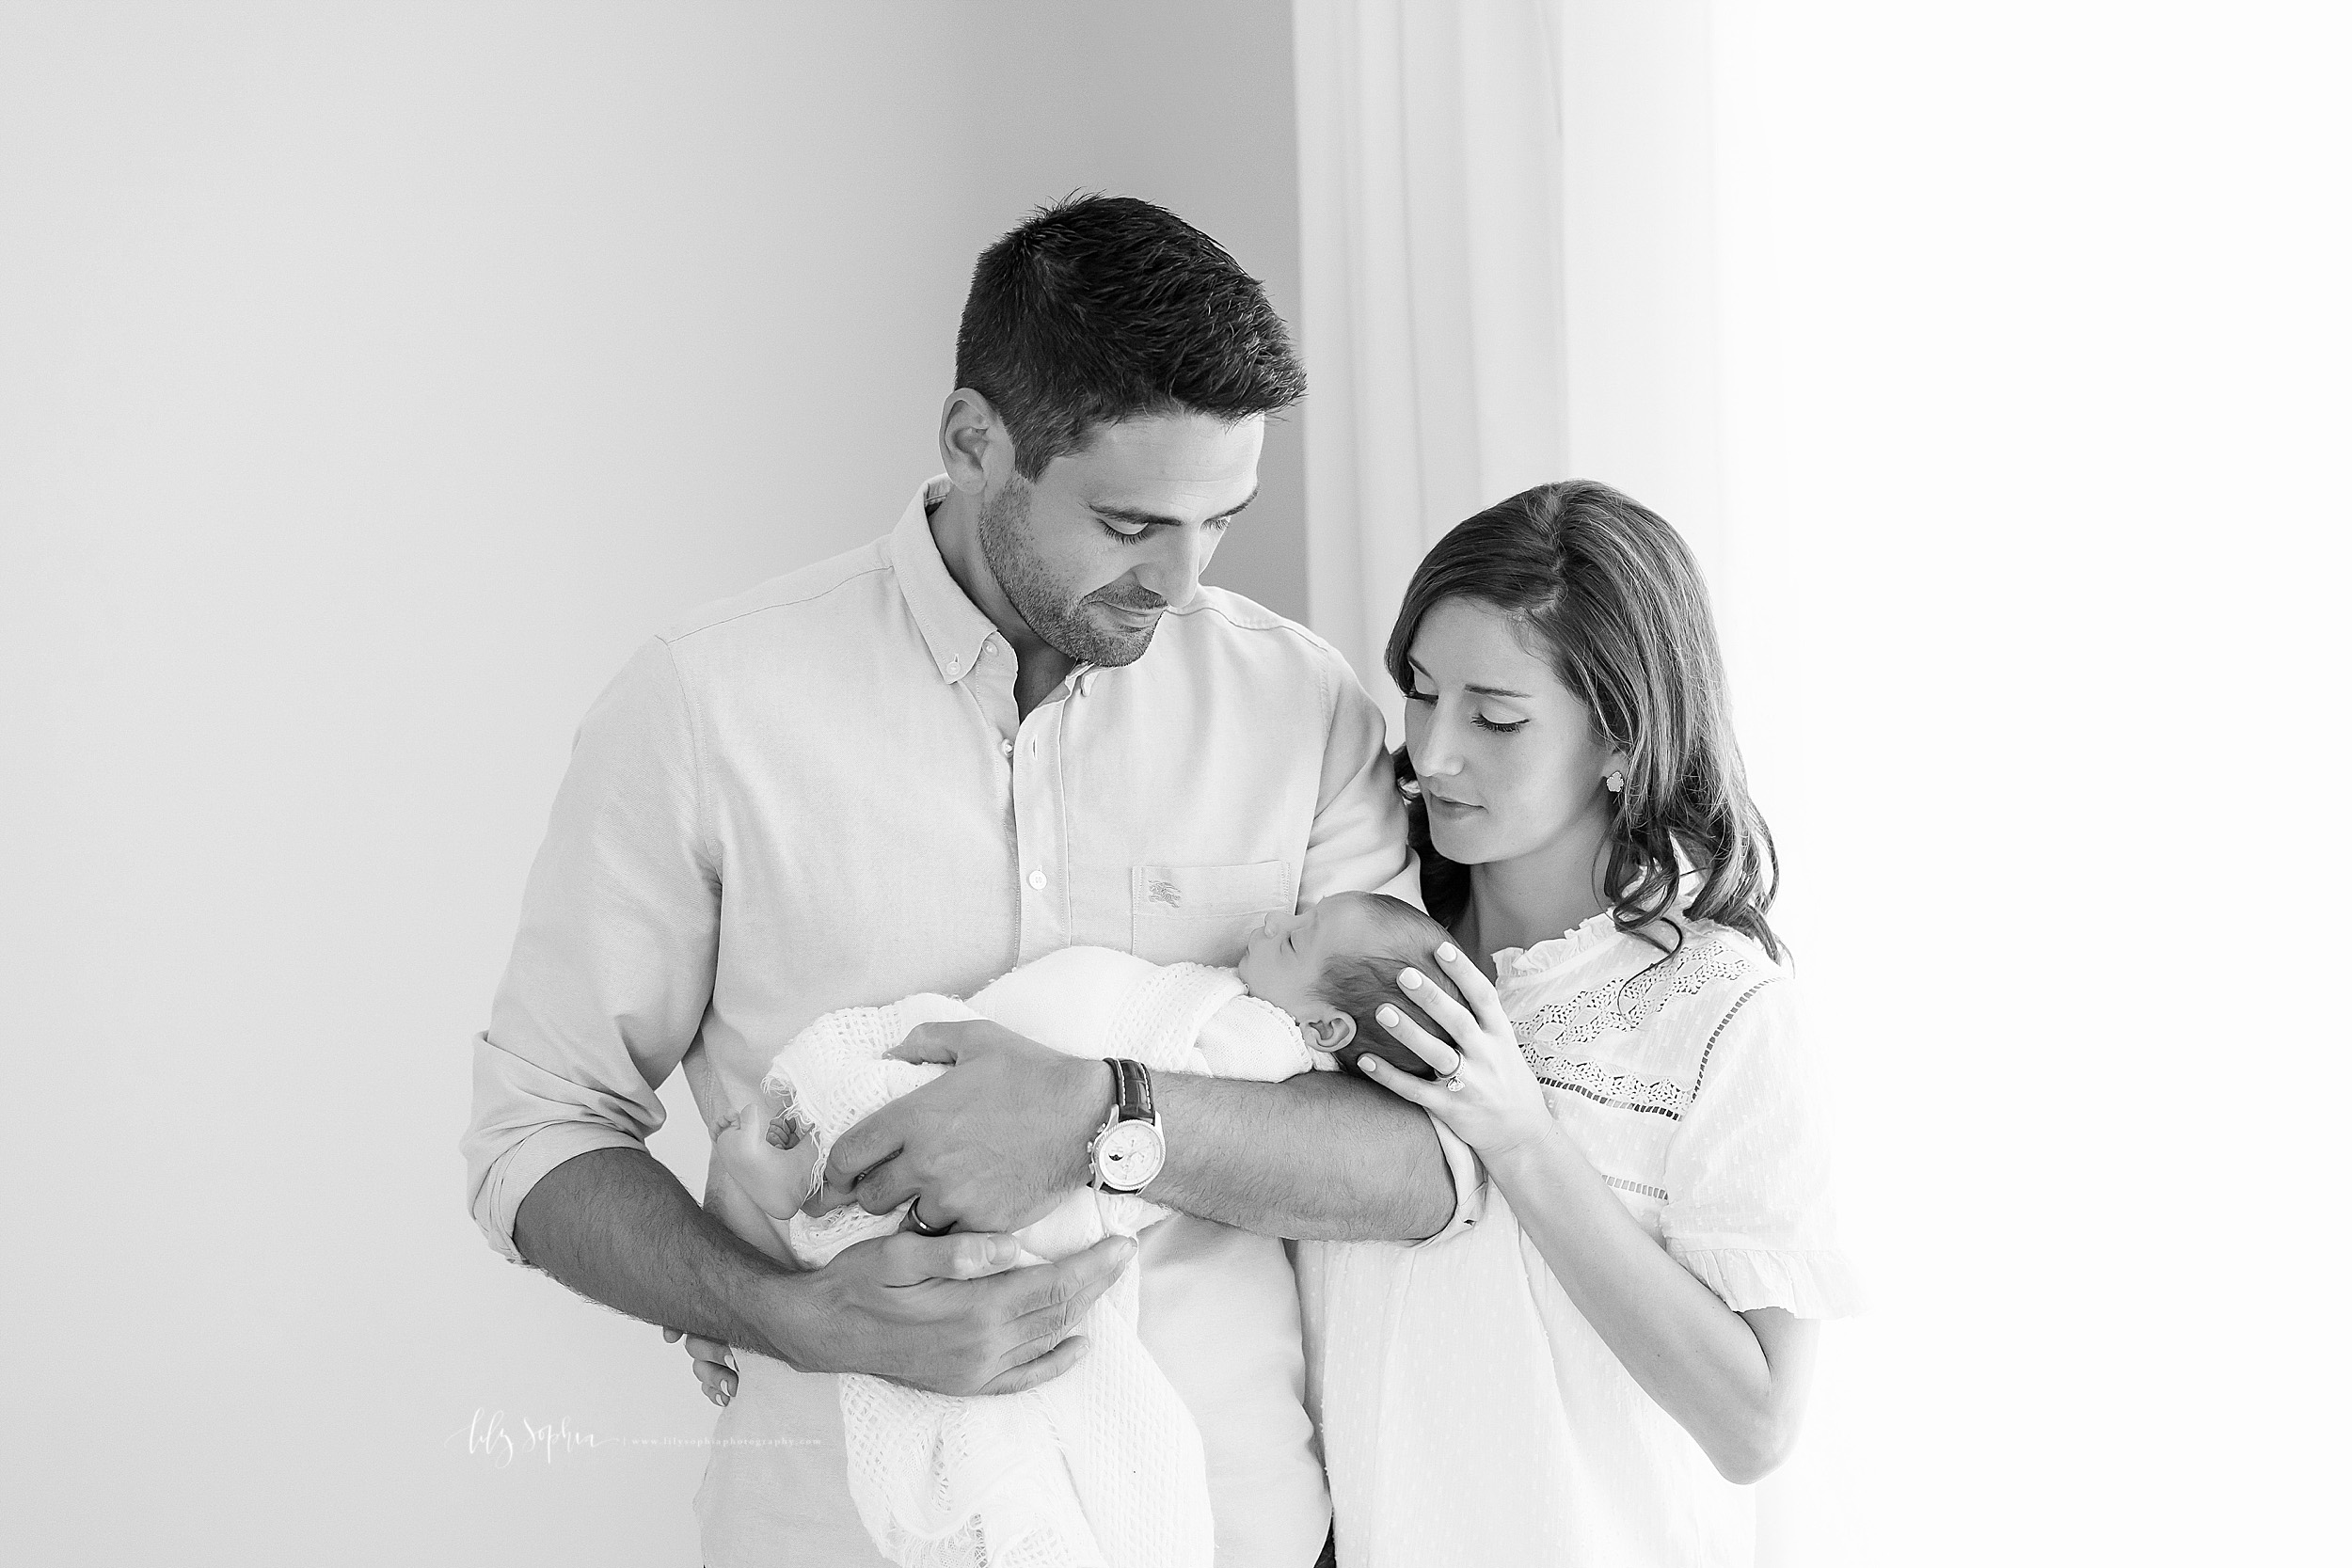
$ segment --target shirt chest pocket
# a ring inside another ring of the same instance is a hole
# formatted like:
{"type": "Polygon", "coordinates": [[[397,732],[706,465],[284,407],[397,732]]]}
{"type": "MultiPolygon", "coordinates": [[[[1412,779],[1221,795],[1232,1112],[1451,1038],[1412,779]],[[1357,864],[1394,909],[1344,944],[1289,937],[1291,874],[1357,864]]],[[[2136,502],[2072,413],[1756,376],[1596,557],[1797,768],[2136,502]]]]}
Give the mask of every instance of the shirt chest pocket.
{"type": "Polygon", "coordinates": [[[1292,910],[1296,895],[1291,863],[1276,860],[1243,864],[1178,866],[1140,865],[1131,868],[1132,951],[1156,963],[1187,961],[1224,966],[1237,962],[1246,934],[1267,913],[1292,910]]]}

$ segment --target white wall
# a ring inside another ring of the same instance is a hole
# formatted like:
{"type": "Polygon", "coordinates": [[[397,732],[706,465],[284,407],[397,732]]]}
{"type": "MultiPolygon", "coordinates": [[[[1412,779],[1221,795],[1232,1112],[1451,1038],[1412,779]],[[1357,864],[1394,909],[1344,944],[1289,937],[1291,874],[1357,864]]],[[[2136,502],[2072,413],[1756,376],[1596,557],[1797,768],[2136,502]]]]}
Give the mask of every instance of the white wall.
{"type": "MultiPolygon", "coordinates": [[[[9,5],[0,12],[0,1006],[21,1088],[5,1183],[10,1239],[5,1538],[25,1560],[692,1562],[691,1496],[709,1417],[674,1347],[492,1256],[466,1219],[454,1141],[466,1116],[468,1069],[574,722],[627,653],[674,611],[877,534],[928,472],[963,286],[977,250],[1037,202],[1092,186],[1155,198],[1220,236],[1295,319],[1296,262],[1287,8],[1248,4],[755,5],[9,5]],[[620,1440],[500,1465],[455,1443],[477,1410],[620,1440]]],[[[1268,441],[1264,496],[1212,575],[1295,614],[1304,605],[1297,426],[1268,441]]],[[[700,1132],[675,1124],[655,1147],[695,1180],[700,1132]]]]}

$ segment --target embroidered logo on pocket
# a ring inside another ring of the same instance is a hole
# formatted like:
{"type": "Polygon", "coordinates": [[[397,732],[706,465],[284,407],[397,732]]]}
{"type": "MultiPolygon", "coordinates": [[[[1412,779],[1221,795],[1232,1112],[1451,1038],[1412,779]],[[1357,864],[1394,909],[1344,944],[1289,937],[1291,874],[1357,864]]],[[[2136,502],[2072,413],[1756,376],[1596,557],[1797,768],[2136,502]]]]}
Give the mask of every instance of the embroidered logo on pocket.
{"type": "Polygon", "coordinates": [[[1281,860],[1234,864],[1178,865],[1142,863],[1129,867],[1128,904],[1133,912],[1130,951],[1152,962],[1229,965],[1238,962],[1248,927],[1272,911],[1287,911],[1295,904],[1295,883],[1290,863],[1281,860]]]}

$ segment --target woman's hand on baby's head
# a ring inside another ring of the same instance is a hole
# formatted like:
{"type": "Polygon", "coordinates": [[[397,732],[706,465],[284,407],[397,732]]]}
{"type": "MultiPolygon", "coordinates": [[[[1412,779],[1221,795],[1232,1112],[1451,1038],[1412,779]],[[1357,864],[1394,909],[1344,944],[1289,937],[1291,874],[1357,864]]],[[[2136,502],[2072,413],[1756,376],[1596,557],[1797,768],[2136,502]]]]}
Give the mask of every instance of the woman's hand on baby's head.
{"type": "Polygon", "coordinates": [[[1452,1037],[1441,1042],[1393,1005],[1383,1005],[1375,1015],[1377,1022],[1433,1069],[1437,1083],[1410,1077],[1368,1053],[1357,1060],[1358,1070],[1437,1117],[1482,1155],[1490,1159],[1547,1136],[1554,1126],[1542,1086],[1526,1061],[1491,981],[1450,941],[1437,949],[1436,959],[1463,1000],[1409,968],[1399,974],[1399,987],[1452,1037]]]}

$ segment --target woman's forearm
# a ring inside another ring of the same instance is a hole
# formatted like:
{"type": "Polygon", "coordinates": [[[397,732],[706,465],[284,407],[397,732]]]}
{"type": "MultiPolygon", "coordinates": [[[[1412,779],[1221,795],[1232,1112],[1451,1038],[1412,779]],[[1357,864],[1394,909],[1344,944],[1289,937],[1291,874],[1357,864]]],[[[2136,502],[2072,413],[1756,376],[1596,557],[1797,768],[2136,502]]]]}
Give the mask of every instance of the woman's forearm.
{"type": "MultiPolygon", "coordinates": [[[[1564,1129],[1555,1125],[1549,1133],[1486,1161],[1488,1171],[1572,1302],[1643,1389],[1697,1442],[1720,1472],[1734,1482],[1751,1482],[1776,1466],[1792,1442],[1804,1391],[1802,1364],[1774,1368],[1765,1338],[1782,1339],[1780,1324],[1766,1338],[1674,1259],[1636,1223],[1564,1129]]],[[[1812,1330],[1786,1319],[1802,1342],[1786,1360],[1802,1363],[1812,1330]]]]}

